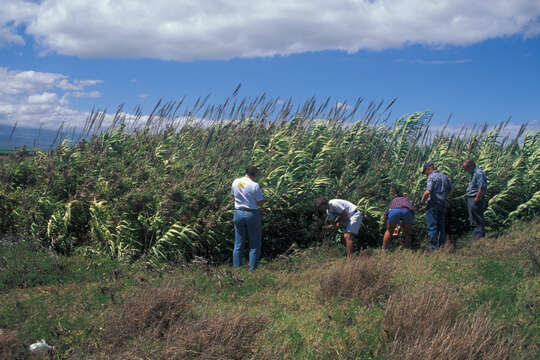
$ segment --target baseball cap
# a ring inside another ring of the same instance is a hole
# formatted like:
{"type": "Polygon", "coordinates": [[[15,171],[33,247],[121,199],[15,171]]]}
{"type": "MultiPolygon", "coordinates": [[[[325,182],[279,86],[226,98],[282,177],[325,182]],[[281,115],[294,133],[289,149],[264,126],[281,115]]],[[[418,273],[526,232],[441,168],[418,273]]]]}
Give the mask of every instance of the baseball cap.
{"type": "Polygon", "coordinates": [[[429,161],[424,164],[422,173],[424,174],[426,170],[426,169],[430,168],[434,168],[434,166],[433,162],[429,161]]]}

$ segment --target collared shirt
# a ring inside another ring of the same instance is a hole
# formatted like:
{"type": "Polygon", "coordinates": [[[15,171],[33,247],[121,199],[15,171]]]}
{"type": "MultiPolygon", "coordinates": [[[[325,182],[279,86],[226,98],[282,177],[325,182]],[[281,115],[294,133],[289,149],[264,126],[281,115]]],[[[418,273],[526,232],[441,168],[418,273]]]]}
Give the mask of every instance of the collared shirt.
{"type": "Polygon", "coordinates": [[[258,209],[257,202],[263,200],[264,200],[259,184],[253,181],[247,176],[235,179],[232,185],[231,192],[234,197],[235,205],[235,209],[247,209],[254,210],[258,209]]]}
{"type": "Polygon", "coordinates": [[[448,194],[452,189],[452,185],[450,181],[446,175],[435,170],[428,176],[426,190],[430,191],[429,197],[427,202],[428,206],[434,206],[441,205],[446,206],[446,202],[448,194]]]}
{"type": "Polygon", "coordinates": [[[327,213],[328,217],[328,221],[332,221],[340,217],[344,210],[348,210],[347,211],[349,217],[358,209],[355,205],[348,201],[339,199],[333,199],[328,202],[328,208],[327,213]]]}
{"type": "Polygon", "coordinates": [[[487,181],[486,176],[483,170],[478,167],[475,167],[475,168],[472,175],[471,180],[466,190],[466,196],[469,197],[474,197],[479,193],[477,192],[481,189],[487,190],[487,181]]]}

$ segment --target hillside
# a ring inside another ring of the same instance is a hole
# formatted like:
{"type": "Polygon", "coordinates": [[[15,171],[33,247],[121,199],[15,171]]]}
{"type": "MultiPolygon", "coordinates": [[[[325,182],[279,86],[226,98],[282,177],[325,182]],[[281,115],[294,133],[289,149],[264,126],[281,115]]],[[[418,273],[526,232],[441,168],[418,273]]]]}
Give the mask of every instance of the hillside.
{"type": "Polygon", "coordinates": [[[152,268],[142,262],[122,263],[91,251],[67,257],[51,253],[36,245],[4,239],[0,261],[0,352],[3,358],[25,358],[28,344],[42,338],[56,347],[52,358],[63,359],[178,359],[189,358],[212,359],[352,359],[531,359],[540,354],[540,321],[538,315],[540,307],[540,223],[537,218],[531,223],[519,223],[497,238],[492,235],[471,246],[463,239],[459,239],[457,249],[447,249],[434,253],[395,249],[384,254],[378,249],[365,250],[348,262],[343,257],[342,248],[324,245],[303,250],[294,248],[272,261],[265,260],[255,273],[248,273],[246,268],[235,271],[228,265],[211,265],[198,258],[188,264],[152,268]]]}

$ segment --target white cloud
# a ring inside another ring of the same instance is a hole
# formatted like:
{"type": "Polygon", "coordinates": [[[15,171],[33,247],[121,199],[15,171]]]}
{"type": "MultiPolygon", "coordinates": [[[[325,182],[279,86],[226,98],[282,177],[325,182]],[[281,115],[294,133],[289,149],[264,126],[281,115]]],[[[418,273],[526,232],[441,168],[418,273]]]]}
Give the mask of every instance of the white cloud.
{"type": "MultiPolygon", "coordinates": [[[[465,135],[463,134],[471,135],[471,133],[478,133],[483,127],[480,123],[473,127],[469,124],[468,124],[464,126],[456,126],[450,125],[446,126],[442,125],[430,125],[430,130],[432,134],[439,134],[442,132],[445,134],[450,136],[455,135],[465,135]]],[[[507,137],[512,139],[516,136],[523,125],[514,123],[509,123],[503,127],[499,133],[501,137],[507,137]]],[[[540,123],[536,120],[532,120],[527,123],[525,133],[529,132],[534,133],[540,131],[540,123]]],[[[488,126],[488,130],[489,130],[498,126],[499,125],[488,126]]]]}
{"type": "Polygon", "coordinates": [[[31,71],[11,70],[7,68],[0,67],[0,113],[0,123],[11,124],[17,122],[19,126],[32,127],[42,126],[46,128],[57,128],[63,121],[70,126],[82,126],[88,114],[69,107],[69,97],[98,97],[102,94],[98,91],[71,91],[77,89],[84,90],[89,86],[99,84],[101,80],[77,80],[71,81],[67,76],[62,74],[31,71]]]}
{"type": "Polygon", "coordinates": [[[38,4],[26,1],[14,0],[2,0],[2,4],[0,7],[0,46],[6,44],[13,43],[21,45],[24,44],[24,39],[17,33],[17,28],[24,23],[28,23],[34,18],[39,8],[38,4]]]}
{"type": "Polygon", "coordinates": [[[28,96],[28,103],[31,104],[52,104],[57,102],[58,100],[57,94],[55,93],[54,93],[45,92],[41,94],[37,94],[28,96]]]}
{"type": "Polygon", "coordinates": [[[77,98],[97,98],[102,96],[102,94],[98,91],[80,92],[79,91],[71,93],[71,95],[77,98]]]}
{"type": "Polygon", "coordinates": [[[5,0],[10,10],[1,10],[0,23],[4,32],[3,41],[19,42],[23,39],[14,31],[19,24],[26,24],[26,34],[34,37],[44,53],[52,52],[83,57],[109,57],[154,58],[179,60],[222,59],[281,55],[330,49],[354,52],[364,49],[378,50],[416,44],[438,47],[448,45],[467,45],[498,37],[520,34],[527,38],[540,34],[540,0],[501,0],[481,1],[459,0],[333,0],[221,0],[205,1],[183,0],[77,0],[43,0],[39,5],[23,1],[5,0]]]}

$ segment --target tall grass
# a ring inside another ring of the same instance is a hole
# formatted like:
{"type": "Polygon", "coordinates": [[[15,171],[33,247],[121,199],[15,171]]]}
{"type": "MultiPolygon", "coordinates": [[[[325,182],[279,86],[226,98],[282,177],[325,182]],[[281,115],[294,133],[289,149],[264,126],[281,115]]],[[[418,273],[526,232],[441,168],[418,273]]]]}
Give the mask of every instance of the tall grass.
{"type": "MultiPolygon", "coordinates": [[[[239,98],[236,92],[221,104],[210,104],[207,97],[198,99],[189,108],[183,99],[173,102],[159,101],[148,116],[138,107],[129,115],[120,106],[111,117],[103,111],[93,110],[81,131],[70,130],[70,138],[77,142],[62,141],[63,127],[58,132],[56,147],[47,152],[35,151],[32,157],[13,155],[10,160],[1,163],[0,208],[1,214],[0,231],[38,239],[43,245],[61,253],[70,254],[89,247],[117,258],[136,259],[143,257],[154,263],[189,260],[194,256],[201,256],[215,262],[228,261],[232,247],[233,233],[230,185],[233,178],[242,175],[247,165],[254,164],[262,170],[261,184],[267,201],[263,212],[264,234],[264,256],[274,256],[289,249],[293,242],[301,248],[322,241],[335,241],[335,234],[323,234],[311,207],[312,200],[320,196],[344,198],[356,203],[365,216],[359,246],[376,246],[382,236],[382,216],[389,201],[388,194],[392,184],[399,184],[417,204],[426,186],[421,164],[432,159],[439,169],[449,175],[456,189],[449,203],[449,231],[457,236],[469,231],[464,193],[469,177],[460,167],[466,157],[473,158],[486,172],[489,182],[488,197],[490,201],[486,214],[488,229],[499,231],[519,219],[530,219],[540,214],[540,133],[523,135],[524,127],[513,140],[502,136],[505,123],[491,128],[483,126],[471,131],[465,128],[458,134],[430,131],[431,112],[415,112],[391,121],[391,103],[364,103],[362,98],[351,105],[311,99],[302,104],[263,95],[252,98],[239,98]]],[[[414,231],[417,242],[425,238],[423,210],[418,208],[414,231]]]]}

